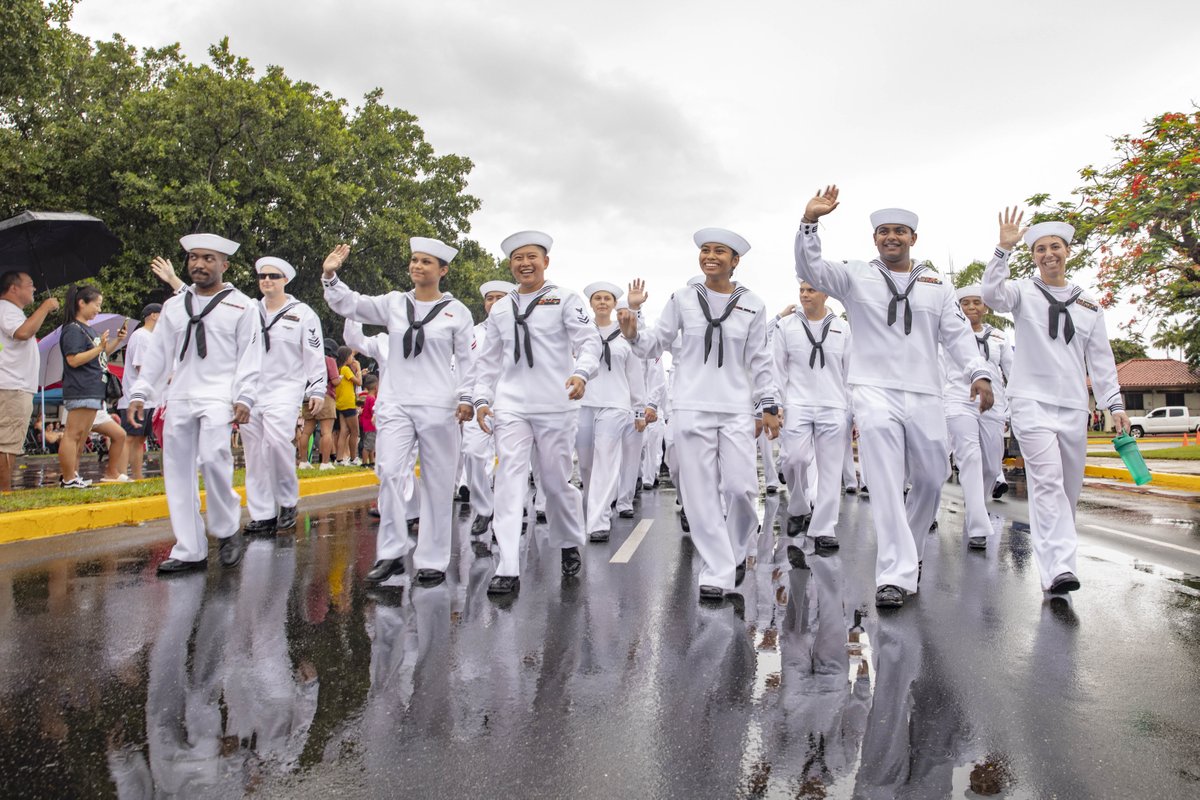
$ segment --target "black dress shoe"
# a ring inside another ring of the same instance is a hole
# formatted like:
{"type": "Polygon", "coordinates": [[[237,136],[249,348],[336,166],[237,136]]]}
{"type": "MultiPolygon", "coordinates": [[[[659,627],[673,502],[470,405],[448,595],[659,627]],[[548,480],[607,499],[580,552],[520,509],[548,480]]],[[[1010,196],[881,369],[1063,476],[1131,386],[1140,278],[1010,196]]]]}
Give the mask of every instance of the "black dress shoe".
{"type": "Polygon", "coordinates": [[[630,519],[634,518],[635,514],[634,510],[630,509],[626,509],[628,510],[623,510],[618,513],[619,518],[626,519],[630,519]]]}
{"type": "Polygon", "coordinates": [[[791,537],[796,537],[801,535],[808,530],[811,520],[811,515],[793,516],[789,515],[787,521],[787,535],[791,537]]]}
{"type": "Polygon", "coordinates": [[[777,472],[777,478],[780,484],[786,486],[787,483],[786,478],[783,472],[777,472]]]}
{"type": "Polygon", "coordinates": [[[738,593],[728,593],[726,597],[734,611],[734,615],[740,619],[745,619],[745,610],[746,602],[744,597],[738,593]]]}
{"type": "Polygon", "coordinates": [[[765,491],[767,495],[775,495],[778,491],[778,487],[774,485],[768,485],[765,491]]]}
{"type": "Polygon", "coordinates": [[[735,586],[740,586],[744,580],[746,573],[746,561],[744,560],[735,567],[735,586]]]}
{"type": "Polygon", "coordinates": [[[999,499],[1009,491],[1009,487],[1007,483],[998,483],[994,488],[992,492],[992,499],[999,499]]]}
{"type": "Polygon", "coordinates": [[[699,599],[702,601],[723,601],[725,592],[719,587],[708,585],[700,585],[699,590],[699,599]]]}
{"type": "Polygon", "coordinates": [[[405,569],[402,557],[401,558],[385,559],[378,560],[370,571],[366,574],[365,579],[370,582],[381,582],[394,575],[399,575],[404,574],[405,569]]]}
{"type": "Polygon", "coordinates": [[[441,584],[445,579],[445,572],[433,569],[423,568],[417,571],[417,580],[420,585],[425,586],[435,586],[441,584]]]}
{"type": "Polygon", "coordinates": [[[1052,582],[1049,591],[1053,594],[1060,594],[1069,592],[1079,590],[1081,585],[1077,577],[1072,572],[1064,572],[1055,577],[1052,582]]]}
{"type": "Polygon", "coordinates": [[[847,495],[854,495],[858,493],[858,488],[853,486],[845,487],[844,492],[847,495]]]}
{"type": "Polygon", "coordinates": [[[987,544],[987,536],[972,536],[968,538],[968,548],[975,550],[986,550],[987,544]]]}
{"type": "Polygon", "coordinates": [[[241,561],[244,551],[244,537],[240,531],[229,537],[221,540],[218,551],[218,558],[223,567],[234,567],[241,561]]]}
{"type": "Polygon", "coordinates": [[[805,555],[801,548],[794,545],[788,545],[786,552],[788,561],[791,566],[796,569],[807,569],[808,567],[805,555]]]}
{"type": "Polygon", "coordinates": [[[457,494],[457,499],[463,503],[468,503],[470,500],[470,490],[466,485],[459,487],[457,494]]]}
{"type": "Polygon", "coordinates": [[[868,486],[864,484],[859,490],[861,495],[869,495],[869,490],[868,486]]]}
{"type": "Polygon", "coordinates": [[[486,557],[491,555],[491,550],[489,545],[487,542],[480,540],[472,540],[472,549],[476,557],[486,557]]]}
{"type": "Polygon", "coordinates": [[[835,551],[840,548],[840,544],[837,538],[832,536],[819,536],[814,538],[814,543],[817,551],[835,551]]]}
{"type": "Polygon", "coordinates": [[[206,568],[207,564],[207,559],[202,559],[195,561],[186,561],[173,558],[169,558],[159,564],[156,571],[161,575],[168,575],[182,573],[195,570],[202,570],[206,568]]]}
{"type": "Polygon", "coordinates": [[[411,518],[406,520],[407,531],[409,535],[415,538],[419,535],[419,517],[417,518],[411,518]]]}
{"type": "Polygon", "coordinates": [[[296,526],[297,518],[297,509],[295,505],[291,507],[281,507],[279,513],[275,528],[278,530],[290,530],[296,526]]]}
{"type": "Polygon", "coordinates": [[[512,593],[519,589],[519,576],[506,576],[496,575],[491,580],[487,588],[487,594],[492,595],[502,595],[512,593]]]}
{"type": "Polygon", "coordinates": [[[600,542],[600,543],[609,541],[610,537],[610,531],[606,530],[591,531],[588,538],[590,542],[600,542]]]}
{"type": "Polygon", "coordinates": [[[483,535],[487,530],[493,519],[493,515],[477,515],[472,523],[470,531],[471,535],[476,536],[483,535]]]}
{"type": "Polygon", "coordinates": [[[929,528],[929,533],[936,532],[939,528],[939,524],[937,520],[934,520],[929,528]]]}
{"type": "Polygon", "coordinates": [[[276,528],[276,518],[272,518],[267,520],[251,520],[243,529],[243,533],[250,536],[263,535],[267,535],[273,532],[276,528]]]}
{"type": "Polygon", "coordinates": [[[682,531],[686,533],[690,533],[690,524],[685,510],[681,508],[679,514],[680,512],[680,524],[682,531]]]}
{"type": "Polygon", "coordinates": [[[881,608],[897,608],[903,606],[904,602],[904,590],[897,586],[893,585],[885,585],[878,588],[876,592],[875,606],[881,608]]]}
{"type": "Polygon", "coordinates": [[[582,565],[581,555],[578,547],[570,547],[561,549],[561,570],[563,576],[575,576],[580,572],[582,565]]]}
{"type": "Polygon", "coordinates": [[[546,524],[548,520],[547,521],[547,516],[545,511],[537,511],[535,516],[537,524],[546,524]]]}

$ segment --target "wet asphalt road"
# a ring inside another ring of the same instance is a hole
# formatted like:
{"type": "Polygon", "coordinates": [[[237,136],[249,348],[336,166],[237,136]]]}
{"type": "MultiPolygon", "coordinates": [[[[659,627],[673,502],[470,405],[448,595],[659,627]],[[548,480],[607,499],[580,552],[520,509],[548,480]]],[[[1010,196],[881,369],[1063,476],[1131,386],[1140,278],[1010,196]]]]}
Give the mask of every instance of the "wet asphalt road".
{"type": "Polygon", "coordinates": [[[790,566],[778,529],[779,496],[764,498],[765,526],[739,602],[710,608],[696,602],[697,557],[677,526],[672,489],[643,493],[637,520],[616,520],[612,542],[588,546],[581,578],[563,579],[542,525],[526,537],[521,594],[500,604],[484,593],[494,562],[471,545],[463,515],[449,581],[437,587],[364,588],[375,541],[366,492],[304,515],[297,536],[252,542],[241,567],[159,581],[153,569],[171,547],[164,525],[0,548],[0,797],[397,797],[626,798],[835,797],[1192,798],[1200,792],[1200,582],[1200,514],[1195,504],[1089,490],[1080,511],[1082,589],[1069,605],[1049,604],[1038,589],[1021,498],[992,504],[998,535],[985,555],[964,548],[957,486],[947,485],[937,533],[930,534],[920,594],[899,611],[878,615],[873,605],[873,547],[867,499],[844,498],[840,553],[790,566]],[[647,533],[625,563],[611,563],[636,528],[647,533]]]}

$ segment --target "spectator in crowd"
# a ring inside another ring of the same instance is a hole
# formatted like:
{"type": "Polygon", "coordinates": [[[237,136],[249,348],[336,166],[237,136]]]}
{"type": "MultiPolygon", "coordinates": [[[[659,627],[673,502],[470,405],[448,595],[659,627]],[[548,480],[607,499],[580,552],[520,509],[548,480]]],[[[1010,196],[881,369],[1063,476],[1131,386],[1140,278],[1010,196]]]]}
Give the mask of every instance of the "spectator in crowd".
{"type": "Polygon", "coordinates": [[[361,368],[355,358],[354,350],[346,345],[338,348],[337,359],[340,381],[336,389],[335,404],[340,426],[336,450],[338,459],[344,466],[361,465],[362,461],[357,455],[359,433],[357,401],[357,388],[362,385],[361,368]]]}
{"type": "Polygon", "coordinates": [[[360,420],[361,428],[363,466],[374,468],[376,431],[374,419],[374,411],[379,382],[378,376],[373,374],[363,376],[363,386],[365,393],[360,420]]]}
{"type": "Polygon", "coordinates": [[[88,324],[100,313],[103,298],[99,290],[91,285],[71,286],[65,298],[64,321],[60,344],[64,360],[63,401],[68,414],[66,432],[59,445],[60,484],[62,488],[81,489],[91,485],[78,475],[79,457],[93,428],[111,440],[109,471],[100,482],[126,482],[130,479],[123,473],[114,473],[115,466],[124,464],[125,432],[118,423],[106,418],[97,426],[98,412],[104,411],[108,358],[126,338],[125,324],[111,342],[107,330],[99,334],[88,324]]]}
{"type": "Polygon", "coordinates": [[[36,334],[48,315],[60,307],[55,297],[48,298],[26,319],[23,309],[33,303],[36,286],[29,274],[18,271],[9,271],[0,276],[0,491],[10,491],[12,473],[18,456],[23,453],[26,434],[32,414],[34,394],[37,390],[39,362],[36,334]]]}
{"type": "Polygon", "coordinates": [[[336,353],[336,345],[331,339],[325,339],[326,385],[326,395],[321,410],[314,415],[305,403],[300,414],[304,422],[297,440],[297,450],[300,455],[298,465],[300,469],[312,468],[308,452],[308,443],[315,430],[319,430],[318,437],[319,469],[333,469],[334,422],[337,415],[335,395],[337,386],[341,380],[336,359],[330,355],[331,348],[336,353]]]}
{"type": "Polygon", "coordinates": [[[139,424],[130,423],[124,410],[128,407],[131,391],[140,371],[141,359],[159,318],[162,308],[161,304],[151,303],[143,308],[140,323],[129,336],[124,359],[124,392],[117,405],[126,435],[126,450],[128,461],[126,472],[134,480],[142,480],[145,443],[152,434],[152,421],[158,404],[156,396],[148,399],[143,422],[139,424]]]}

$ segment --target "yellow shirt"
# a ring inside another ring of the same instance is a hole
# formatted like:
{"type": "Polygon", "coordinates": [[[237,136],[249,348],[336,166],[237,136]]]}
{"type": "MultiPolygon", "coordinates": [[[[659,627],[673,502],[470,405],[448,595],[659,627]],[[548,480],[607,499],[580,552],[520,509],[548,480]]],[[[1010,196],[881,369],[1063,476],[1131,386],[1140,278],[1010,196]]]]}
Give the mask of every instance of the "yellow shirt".
{"type": "Polygon", "coordinates": [[[339,411],[356,408],[356,387],[353,381],[354,374],[348,365],[344,365],[339,370],[342,380],[335,388],[335,407],[339,411]]]}

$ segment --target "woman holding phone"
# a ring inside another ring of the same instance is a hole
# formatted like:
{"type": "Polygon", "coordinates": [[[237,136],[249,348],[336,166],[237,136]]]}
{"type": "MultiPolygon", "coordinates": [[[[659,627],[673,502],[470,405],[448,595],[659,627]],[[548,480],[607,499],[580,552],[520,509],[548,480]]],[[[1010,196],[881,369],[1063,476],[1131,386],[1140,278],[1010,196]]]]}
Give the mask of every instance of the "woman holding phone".
{"type": "Polygon", "coordinates": [[[64,358],[63,398],[67,416],[66,429],[59,445],[60,484],[61,488],[82,489],[91,485],[78,475],[79,456],[92,429],[110,439],[110,470],[100,482],[126,482],[130,480],[124,473],[112,474],[117,465],[123,464],[126,435],[120,424],[110,419],[96,423],[98,413],[105,408],[107,359],[124,341],[127,330],[125,323],[111,342],[107,331],[98,334],[89,324],[100,312],[103,298],[99,290],[91,284],[69,288],[64,303],[65,316],[60,346],[64,358]]]}

